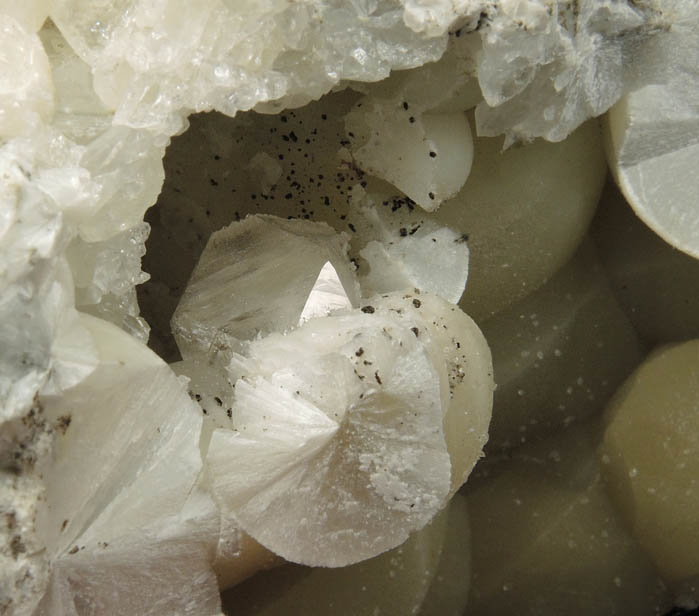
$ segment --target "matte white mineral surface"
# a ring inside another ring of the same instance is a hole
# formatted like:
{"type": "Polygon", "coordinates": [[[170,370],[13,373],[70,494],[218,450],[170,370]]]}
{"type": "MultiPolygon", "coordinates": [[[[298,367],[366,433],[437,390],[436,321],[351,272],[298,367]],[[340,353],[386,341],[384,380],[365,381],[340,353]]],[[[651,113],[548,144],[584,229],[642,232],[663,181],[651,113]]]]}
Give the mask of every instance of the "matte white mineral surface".
{"type": "Polygon", "coordinates": [[[367,296],[413,288],[419,289],[439,296],[452,303],[458,303],[464,292],[468,276],[469,264],[469,250],[466,235],[441,225],[432,217],[409,202],[404,207],[394,210],[393,200],[388,194],[370,193],[357,201],[351,211],[352,219],[358,233],[352,239],[353,245],[359,256],[359,278],[363,294],[367,296]]]}
{"type": "Polygon", "coordinates": [[[44,396],[44,417],[55,426],[56,437],[51,454],[37,464],[46,483],[45,502],[37,517],[38,531],[51,565],[50,590],[41,603],[38,614],[79,614],[83,604],[96,613],[129,614],[154,614],[168,611],[196,615],[215,614],[218,608],[218,587],[210,562],[218,537],[219,515],[207,493],[192,495],[202,467],[199,439],[203,416],[169,367],[144,345],[115,326],[85,314],[80,318],[97,350],[98,362],[90,376],[61,396],[44,396]]]}
{"type": "MultiPolygon", "coordinates": [[[[450,492],[460,486],[479,457],[485,441],[493,387],[490,354],[476,326],[452,304],[427,295],[393,294],[368,299],[360,309],[335,309],[330,315],[303,320],[299,327],[284,334],[271,334],[246,345],[242,355],[233,354],[228,370],[235,391],[229,415],[232,423],[214,430],[205,458],[214,496],[223,514],[237,521],[245,531],[270,550],[294,562],[319,566],[342,566],[372,557],[403,542],[410,531],[422,528],[445,503],[450,492]]],[[[330,311],[337,296],[332,296],[322,311],[330,311]]],[[[309,298],[325,283],[321,280],[310,293],[309,298]]]]}

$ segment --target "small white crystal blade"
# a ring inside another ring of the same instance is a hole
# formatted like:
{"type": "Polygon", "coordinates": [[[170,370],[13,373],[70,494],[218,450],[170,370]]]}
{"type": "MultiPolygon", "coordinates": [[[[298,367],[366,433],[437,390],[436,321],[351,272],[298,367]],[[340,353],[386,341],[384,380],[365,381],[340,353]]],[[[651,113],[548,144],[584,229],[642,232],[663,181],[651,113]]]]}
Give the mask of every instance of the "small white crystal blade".
{"type": "Polygon", "coordinates": [[[327,261],[321,270],[304,306],[299,321],[299,325],[311,318],[325,316],[334,310],[341,309],[352,309],[352,304],[341,282],[335,269],[330,261],[327,261]]]}

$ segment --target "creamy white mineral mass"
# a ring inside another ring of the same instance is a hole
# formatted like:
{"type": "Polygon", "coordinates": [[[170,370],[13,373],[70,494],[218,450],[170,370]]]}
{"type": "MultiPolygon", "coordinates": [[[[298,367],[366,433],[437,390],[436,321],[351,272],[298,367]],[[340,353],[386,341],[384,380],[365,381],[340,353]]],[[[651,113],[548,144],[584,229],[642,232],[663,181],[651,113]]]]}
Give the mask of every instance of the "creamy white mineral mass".
{"type": "Polygon", "coordinates": [[[199,408],[188,396],[185,388],[165,363],[139,341],[113,325],[85,314],[79,318],[89,333],[98,355],[97,365],[86,379],[60,396],[42,395],[45,417],[57,427],[53,452],[37,463],[46,484],[45,503],[37,516],[38,527],[51,567],[51,590],[41,603],[40,615],[81,613],[144,614],[180,613],[195,616],[215,614],[218,608],[218,587],[211,563],[218,539],[219,515],[207,494],[193,495],[202,464],[199,446],[202,418],[199,408]]]}
{"type": "Polygon", "coordinates": [[[592,0],[545,2],[537,0],[505,0],[496,3],[488,17],[491,21],[488,28],[482,30],[483,50],[478,62],[479,81],[485,102],[479,105],[476,114],[479,135],[506,134],[506,143],[540,136],[552,141],[561,141],[586,119],[604,113],[623,93],[627,70],[637,49],[652,32],[668,22],[657,11],[664,2],[621,2],[614,0],[592,0]]]}
{"type": "Polygon", "coordinates": [[[183,127],[182,112],[216,109],[230,115],[271,101],[271,108],[301,105],[325,93],[342,79],[373,81],[386,77],[393,68],[410,68],[438,59],[445,47],[448,23],[428,35],[417,35],[403,22],[403,6],[394,0],[348,2],[312,0],[290,3],[285,0],[243,1],[205,0],[195,3],[179,0],[135,1],[96,4],[81,0],[65,0],[57,4],[51,16],[79,55],[95,69],[96,89],[104,102],[115,111],[117,122],[171,133],[183,127]]]}
{"type": "Polygon", "coordinates": [[[699,78],[699,14],[696,3],[679,0],[669,0],[663,6],[666,25],[660,33],[639,50],[626,94],[610,111],[607,123],[607,150],[612,172],[626,198],[640,218],[665,240],[693,257],[699,257],[699,173],[696,168],[699,155],[699,98],[696,91],[699,78]]]}
{"type": "Polygon", "coordinates": [[[290,329],[299,323],[309,296],[324,265],[329,262],[342,283],[345,297],[351,306],[358,304],[359,287],[354,277],[354,269],[347,256],[348,238],[345,234],[340,235],[327,225],[300,220],[287,220],[271,216],[253,216],[218,231],[212,235],[194,271],[172,320],[172,329],[182,356],[186,358],[207,351],[218,334],[224,334],[240,340],[251,340],[257,335],[290,329]]]}
{"type": "MultiPolygon", "coordinates": [[[[139,313],[134,287],[146,279],[139,262],[149,230],[142,216],[156,200],[164,179],[162,159],[171,137],[185,129],[192,111],[216,110],[229,115],[248,109],[270,112],[301,105],[351,81],[376,82],[393,71],[435,62],[450,48],[442,76],[457,75],[458,85],[433,106],[425,104],[416,120],[421,153],[451,153],[464,163],[457,174],[442,177],[436,164],[424,169],[426,181],[434,183],[435,202],[454,194],[466,180],[472,150],[461,112],[478,104],[476,127],[478,134],[507,134],[507,144],[539,136],[559,141],[587,118],[602,113],[622,95],[629,75],[642,91],[633,59],[671,61],[675,37],[685,42],[689,26],[661,0],[502,1],[350,0],[120,0],[116,2],[85,0],[0,0],[0,514],[0,610],[30,615],[52,579],[43,605],[50,614],[86,614],[96,611],[136,613],[149,602],[151,587],[173,588],[165,603],[150,602],[151,614],[216,612],[216,582],[208,564],[215,558],[221,524],[212,500],[198,492],[200,411],[170,369],[144,347],[149,327],[139,313]],[[134,502],[141,493],[158,502],[158,485],[170,485],[162,526],[134,502]],[[54,517],[44,500],[66,504],[72,494],[90,506],[81,514],[54,517]],[[166,467],[178,439],[186,440],[185,469],[166,467]],[[133,591],[122,604],[104,590],[118,580],[133,591]],[[67,469],[52,485],[66,485],[64,493],[46,492],[48,474],[67,469]],[[182,567],[184,555],[196,553],[197,575],[182,567]],[[656,49],[651,43],[661,29],[670,33],[656,49]],[[456,141],[443,123],[446,117],[458,128],[456,141]],[[144,444],[132,455],[122,457],[139,439],[144,444]],[[113,427],[116,412],[131,423],[113,427]],[[90,482],[79,486],[83,470],[92,472],[90,482]],[[149,583],[137,584],[138,575],[151,576],[149,583]],[[90,448],[99,441],[107,453],[90,448]],[[100,488],[102,470],[110,479],[100,488]]],[[[384,357],[389,368],[414,354],[426,367],[411,386],[424,385],[428,412],[415,428],[430,437],[412,444],[441,470],[427,482],[424,466],[413,469],[421,490],[403,493],[400,459],[392,458],[395,477],[375,477],[376,491],[413,523],[392,530],[386,516],[373,549],[387,549],[433,515],[475,462],[474,455],[456,462],[447,427],[450,406],[443,393],[461,377],[459,358],[443,339],[441,364],[427,343],[396,317],[377,313],[373,319],[390,321],[406,351],[384,357]],[[425,496],[415,513],[406,512],[414,495],[425,496]]],[[[633,162],[647,160],[630,146],[617,151],[620,182],[631,200],[633,162]]],[[[379,166],[378,159],[365,165],[407,191],[410,167],[379,166]]],[[[274,159],[256,158],[249,167],[269,184],[279,178],[274,159]]],[[[465,451],[480,452],[486,428],[479,419],[473,426],[465,451]]],[[[390,374],[367,372],[364,379],[409,394],[390,374]]],[[[672,231],[664,234],[692,253],[693,219],[684,218],[690,237],[672,231]]],[[[691,62],[683,74],[665,76],[670,91],[685,95],[682,75],[693,75],[691,62]]],[[[322,439],[343,432],[321,408],[322,439]]],[[[684,158],[695,143],[671,138],[668,152],[684,158]]],[[[488,366],[487,346],[467,327],[481,366],[488,366]]],[[[637,89],[616,110],[649,108],[637,89]]],[[[292,338],[339,317],[314,318],[290,334],[292,338]]],[[[264,392],[266,375],[253,374],[247,386],[251,395],[264,392]]],[[[626,132],[615,129],[632,144],[644,122],[631,122],[626,132]]],[[[488,370],[480,380],[479,408],[487,408],[488,370]]],[[[685,195],[673,193],[672,206],[683,212],[685,195]]],[[[651,213],[652,190],[636,203],[651,213]]],[[[374,452],[362,462],[368,474],[379,456],[374,452]]],[[[410,267],[405,277],[424,280],[424,271],[410,267]]],[[[350,317],[363,327],[370,315],[361,312],[350,317]]],[[[374,114],[387,126],[386,104],[374,114]]],[[[241,496],[235,508],[241,511],[251,503],[241,496]]],[[[452,308],[440,304],[429,309],[445,314],[452,308]]],[[[431,209],[429,191],[418,200],[431,209]]],[[[294,547],[278,536],[280,548],[294,547]]],[[[398,249],[388,257],[403,260],[398,249]]],[[[690,121],[697,116],[688,102],[690,121]]],[[[680,48],[693,52],[691,41],[680,48]]]]}
{"type": "Polygon", "coordinates": [[[207,479],[225,520],[232,520],[269,550],[291,561],[316,566],[342,566],[373,557],[404,542],[409,533],[425,526],[467,477],[486,442],[493,390],[491,354],[477,326],[451,302],[411,289],[367,298],[355,309],[343,282],[351,289],[358,287],[346,255],[346,239],[321,223],[290,221],[269,216],[251,216],[212,235],[172,321],[184,360],[173,366],[176,371],[191,378],[190,395],[199,402],[208,427],[203,433],[207,479]]]}
{"type": "Polygon", "coordinates": [[[237,375],[231,427],[214,430],[206,460],[214,497],[225,515],[233,516],[244,530],[269,549],[291,561],[318,566],[342,566],[375,556],[402,543],[410,532],[422,528],[444,505],[449,495],[461,485],[479,457],[486,441],[493,387],[490,354],[478,328],[454,306],[431,296],[399,293],[371,298],[358,310],[342,310],[310,320],[287,334],[274,334],[250,343],[245,356],[234,357],[228,372],[237,375]]]}
{"type": "Polygon", "coordinates": [[[0,80],[0,131],[3,135],[14,136],[27,132],[32,128],[36,128],[44,121],[50,118],[53,108],[52,87],[48,62],[39,38],[32,30],[25,30],[14,17],[0,13],[0,45],[3,50],[3,68],[0,80]]]}
{"type": "Polygon", "coordinates": [[[286,337],[273,336],[253,345],[251,351],[254,368],[237,381],[233,420],[238,432],[218,430],[214,433],[207,457],[216,499],[225,512],[230,510],[243,527],[264,545],[288,559],[308,565],[341,566],[369,557],[402,543],[410,531],[424,526],[445,503],[450,483],[450,464],[444,441],[439,379],[422,342],[406,327],[389,318],[380,318],[358,311],[354,314],[314,319],[286,337]]]}
{"type": "Polygon", "coordinates": [[[467,179],[473,158],[473,146],[469,123],[462,110],[451,113],[424,113],[415,104],[412,109],[407,99],[382,100],[377,97],[365,97],[357,103],[354,111],[347,115],[345,120],[348,133],[353,137],[352,157],[364,171],[387,180],[426,210],[433,211],[446,199],[455,195],[467,179]]]}
{"type": "MultiPolygon", "coordinates": [[[[164,179],[161,160],[170,134],[184,126],[181,118],[191,109],[215,107],[215,100],[230,113],[288,93],[303,94],[303,101],[323,93],[342,77],[381,79],[395,65],[406,68],[440,57],[445,40],[418,40],[402,23],[400,6],[392,6],[367,22],[360,19],[363,6],[256,3],[226,7],[223,3],[102,3],[54,2],[51,16],[58,29],[48,21],[39,38],[35,33],[48,13],[43,3],[1,4],[2,81],[0,85],[0,163],[3,178],[0,214],[0,256],[2,351],[2,429],[7,457],[11,459],[16,449],[34,447],[27,456],[31,461],[44,451],[10,421],[30,414],[36,393],[47,393],[77,383],[88,373],[83,362],[72,363],[58,351],[67,345],[86,353],[84,330],[78,325],[62,346],[57,341],[70,329],[75,303],[145,339],[148,326],[139,318],[133,288],[144,279],[138,264],[145,238],[142,216],[155,199],[164,179]],[[314,63],[300,62],[304,45],[312,47],[315,39],[340,43],[314,63]],[[149,82],[161,84],[164,95],[148,99],[149,82]],[[263,67],[256,77],[244,65],[263,58],[263,67]],[[230,52],[234,58],[226,67],[217,58],[230,52]],[[183,83],[194,93],[182,96],[183,83]],[[176,66],[178,58],[190,69],[176,66]],[[269,68],[280,55],[277,69],[269,68]],[[206,21],[215,32],[202,27],[206,21]],[[330,37],[323,27],[334,29],[330,37]]],[[[28,612],[46,580],[36,542],[31,522],[4,531],[3,554],[13,566],[3,569],[3,605],[28,612]],[[40,562],[27,576],[27,558],[40,562]]],[[[14,502],[41,495],[41,483],[29,464],[9,465],[24,476],[3,480],[3,509],[12,514],[14,502]]],[[[50,440],[53,427],[44,423],[42,430],[50,440]]],[[[110,403],[93,410],[109,414],[110,403]]]]}
{"type": "MultiPolygon", "coordinates": [[[[469,255],[467,236],[438,224],[436,220],[407,201],[406,206],[394,211],[393,199],[387,194],[373,193],[361,196],[354,204],[350,214],[357,232],[352,236],[353,245],[358,254],[358,273],[363,294],[368,296],[406,289],[419,289],[439,296],[454,304],[458,302],[464,291],[468,277],[469,255]]],[[[361,194],[361,187],[354,186],[354,196],[361,194]]]]}
{"type": "Polygon", "coordinates": [[[458,496],[426,527],[413,535],[399,547],[368,560],[342,568],[314,568],[310,571],[305,567],[289,564],[257,576],[245,584],[224,594],[222,598],[223,607],[243,616],[299,616],[311,613],[333,614],[337,616],[370,616],[378,612],[409,614],[424,608],[425,597],[437,580],[438,570],[450,549],[463,547],[462,541],[453,539],[451,521],[459,526],[460,538],[468,534],[468,519],[458,516],[465,508],[465,497],[458,496]],[[286,588],[274,601],[266,601],[270,588],[286,588]]]}

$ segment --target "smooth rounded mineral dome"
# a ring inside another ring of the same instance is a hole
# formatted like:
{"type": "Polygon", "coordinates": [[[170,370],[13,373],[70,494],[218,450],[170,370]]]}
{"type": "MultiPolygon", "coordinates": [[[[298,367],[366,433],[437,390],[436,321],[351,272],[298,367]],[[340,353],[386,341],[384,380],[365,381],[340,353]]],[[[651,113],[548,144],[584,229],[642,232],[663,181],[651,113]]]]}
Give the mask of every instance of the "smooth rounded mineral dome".
{"type": "Polygon", "coordinates": [[[699,258],[699,209],[696,202],[699,189],[699,174],[697,170],[699,123],[699,17],[695,3],[682,0],[664,0],[659,18],[660,26],[658,33],[644,42],[635,52],[634,64],[626,93],[608,112],[606,127],[607,154],[613,174],[622,191],[640,218],[669,243],[690,255],[699,258]]]}
{"type": "Polygon", "coordinates": [[[223,595],[224,611],[235,616],[303,616],[309,614],[331,614],[335,616],[373,616],[378,613],[393,614],[406,614],[417,613],[435,579],[442,554],[446,548],[447,519],[451,514],[451,507],[439,514],[428,526],[414,534],[402,545],[374,558],[342,568],[308,567],[291,564],[260,574],[223,595]]]}
{"type": "Polygon", "coordinates": [[[445,439],[451,462],[451,491],[452,495],[464,483],[481,455],[482,450],[487,441],[494,391],[492,358],[486,339],[474,321],[457,307],[439,297],[426,294],[394,294],[383,296],[376,303],[379,312],[396,313],[400,311],[403,318],[411,320],[411,332],[423,340],[435,362],[441,366],[443,403],[445,410],[443,421],[445,439]]]}
{"type": "Polygon", "coordinates": [[[455,197],[445,202],[435,214],[441,223],[468,236],[470,252],[469,283],[460,304],[478,323],[533,291],[551,277],[571,256],[582,239],[596,207],[606,174],[606,168],[599,125],[591,120],[559,144],[539,141],[502,152],[502,138],[477,137],[474,141],[474,159],[472,171],[465,185],[455,197]]]}
{"type": "Polygon", "coordinates": [[[471,579],[471,534],[467,499],[463,494],[457,493],[450,502],[447,517],[447,527],[439,563],[432,583],[419,611],[419,616],[462,616],[467,605],[471,579]]]}
{"type": "Polygon", "coordinates": [[[619,390],[606,412],[607,426],[599,452],[610,491],[636,538],[653,559],[664,577],[674,583],[699,574],[699,403],[699,339],[683,344],[661,348],[652,354],[619,390]]]}

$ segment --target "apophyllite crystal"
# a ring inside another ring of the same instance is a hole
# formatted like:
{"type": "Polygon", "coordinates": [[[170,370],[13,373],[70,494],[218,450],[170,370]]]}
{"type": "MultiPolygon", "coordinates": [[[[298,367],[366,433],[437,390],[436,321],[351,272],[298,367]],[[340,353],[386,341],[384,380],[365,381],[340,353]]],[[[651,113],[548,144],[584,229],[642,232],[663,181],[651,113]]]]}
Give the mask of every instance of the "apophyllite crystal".
{"type": "Polygon", "coordinates": [[[698,213],[696,195],[699,7],[685,0],[120,0],[0,0],[0,614],[39,616],[218,614],[378,613],[489,614],[530,609],[543,616],[560,613],[565,597],[578,592],[577,613],[618,613],[622,605],[647,614],[698,603],[691,455],[696,448],[696,343],[657,350],[629,379],[599,421],[609,397],[653,345],[699,338],[695,306],[698,213]],[[221,591],[286,561],[277,571],[221,598],[221,591]],[[457,495],[486,447],[490,458],[457,495]],[[680,254],[629,215],[629,206],[680,254]],[[607,165],[620,190],[605,184],[607,165]]]}

